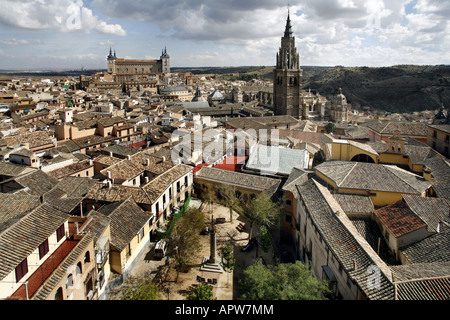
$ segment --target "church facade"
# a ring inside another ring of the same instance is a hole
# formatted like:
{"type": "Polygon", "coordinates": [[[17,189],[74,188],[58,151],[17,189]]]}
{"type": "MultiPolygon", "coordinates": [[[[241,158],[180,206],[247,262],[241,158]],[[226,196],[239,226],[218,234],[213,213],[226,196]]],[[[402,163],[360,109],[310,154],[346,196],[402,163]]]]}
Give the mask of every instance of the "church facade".
{"type": "Polygon", "coordinates": [[[345,98],[341,93],[331,101],[317,93],[314,93],[309,90],[305,91],[302,89],[303,81],[303,71],[300,66],[300,60],[295,43],[295,38],[293,35],[290,17],[288,13],[284,34],[281,40],[281,46],[276,57],[276,66],[274,70],[273,89],[273,106],[276,115],[289,115],[301,120],[324,120],[347,121],[347,110],[348,106],[345,98]],[[339,104],[334,103],[339,101],[339,104]]]}

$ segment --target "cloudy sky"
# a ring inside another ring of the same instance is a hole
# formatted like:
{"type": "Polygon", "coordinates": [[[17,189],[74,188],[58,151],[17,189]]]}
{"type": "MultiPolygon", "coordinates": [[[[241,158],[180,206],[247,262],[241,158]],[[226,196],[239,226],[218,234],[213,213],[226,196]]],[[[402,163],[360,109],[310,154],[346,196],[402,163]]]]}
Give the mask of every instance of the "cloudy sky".
{"type": "Polygon", "coordinates": [[[0,69],[79,69],[106,68],[106,57],[111,46],[119,58],[151,59],[160,57],[162,49],[166,47],[171,59],[171,65],[177,67],[262,65],[273,66],[283,33],[289,7],[297,48],[300,54],[301,65],[343,66],[388,66],[398,64],[450,64],[450,0],[234,0],[35,0],[0,0],[0,69]]]}

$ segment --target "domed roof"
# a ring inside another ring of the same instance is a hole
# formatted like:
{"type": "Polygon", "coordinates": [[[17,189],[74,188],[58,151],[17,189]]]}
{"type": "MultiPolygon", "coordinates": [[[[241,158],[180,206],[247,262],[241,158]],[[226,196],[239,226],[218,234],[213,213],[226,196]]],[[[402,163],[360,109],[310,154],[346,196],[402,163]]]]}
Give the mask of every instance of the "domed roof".
{"type": "Polygon", "coordinates": [[[347,100],[345,96],[343,95],[342,90],[343,89],[339,88],[339,93],[336,97],[336,102],[341,105],[343,105],[347,104],[347,100]]]}

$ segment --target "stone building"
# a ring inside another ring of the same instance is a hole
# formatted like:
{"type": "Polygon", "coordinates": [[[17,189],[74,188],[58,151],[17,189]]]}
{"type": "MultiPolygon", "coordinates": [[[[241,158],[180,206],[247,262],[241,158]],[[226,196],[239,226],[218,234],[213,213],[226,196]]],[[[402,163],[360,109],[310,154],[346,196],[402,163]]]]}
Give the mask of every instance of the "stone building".
{"type": "MultiPolygon", "coordinates": [[[[284,35],[281,39],[281,46],[276,58],[276,68],[274,69],[273,92],[273,104],[276,115],[289,115],[299,119],[310,120],[325,120],[344,121],[348,121],[348,105],[345,96],[340,92],[331,102],[327,99],[316,92],[315,93],[310,90],[302,91],[303,77],[303,71],[300,66],[299,56],[295,44],[295,38],[292,31],[290,16],[288,15],[284,35]]],[[[264,97],[267,99],[267,93],[264,97]]]]}
{"type": "Polygon", "coordinates": [[[108,57],[107,55],[108,69],[108,73],[113,74],[117,76],[121,75],[125,75],[129,76],[134,75],[145,75],[159,73],[170,73],[170,57],[167,52],[166,47],[162,52],[159,60],[143,60],[129,59],[117,58],[116,53],[112,54],[111,48],[108,57]]]}

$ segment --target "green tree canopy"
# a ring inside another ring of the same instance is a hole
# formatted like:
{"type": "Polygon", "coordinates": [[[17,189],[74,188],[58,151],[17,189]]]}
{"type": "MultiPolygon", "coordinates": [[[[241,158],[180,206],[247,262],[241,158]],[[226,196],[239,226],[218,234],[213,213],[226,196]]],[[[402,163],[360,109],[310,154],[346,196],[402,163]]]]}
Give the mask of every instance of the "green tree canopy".
{"type": "Polygon", "coordinates": [[[205,225],[204,216],[203,212],[196,208],[188,207],[181,218],[177,222],[174,227],[171,242],[174,249],[174,255],[178,270],[188,266],[195,254],[194,253],[198,252],[201,247],[200,240],[200,232],[204,229],[205,225]]]}
{"type": "Polygon", "coordinates": [[[249,240],[252,236],[252,231],[254,224],[259,228],[262,226],[269,228],[274,224],[280,213],[280,206],[276,203],[274,203],[266,193],[262,193],[257,197],[252,199],[246,203],[241,200],[242,211],[244,216],[249,219],[250,227],[249,240]]]}
{"type": "Polygon", "coordinates": [[[122,300],[157,300],[158,296],[158,288],[156,284],[143,280],[137,285],[139,286],[136,287],[127,289],[122,292],[122,300]]]}
{"type": "Polygon", "coordinates": [[[205,283],[201,283],[201,284],[195,287],[187,294],[186,299],[187,300],[216,300],[213,296],[213,288],[209,285],[205,283]]]}
{"type": "Polygon", "coordinates": [[[259,259],[255,264],[250,266],[244,270],[244,277],[240,281],[241,294],[240,299],[247,300],[321,300],[326,299],[322,296],[329,291],[327,282],[318,279],[314,277],[310,269],[305,265],[299,261],[295,263],[282,263],[272,267],[266,267],[259,259]]]}

